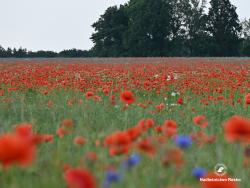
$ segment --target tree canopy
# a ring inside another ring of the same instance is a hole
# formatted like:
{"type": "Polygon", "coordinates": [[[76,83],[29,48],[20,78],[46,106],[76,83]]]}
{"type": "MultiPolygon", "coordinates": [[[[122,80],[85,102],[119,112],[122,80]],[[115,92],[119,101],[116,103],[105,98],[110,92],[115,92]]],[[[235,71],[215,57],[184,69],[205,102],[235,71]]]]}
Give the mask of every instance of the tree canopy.
{"type": "Polygon", "coordinates": [[[99,20],[92,25],[95,30],[91,38],[94,44],[92,51],[96,56],[161,56],[231,56],[246,55],[248,51],[248,44],[241,35],[242,27],[237,14],[235,6],[228,0],[210,0],[209,4],[206,0],[130,0],[129,2],[119,7],[115,6],[108,8],[105,13],[101,16],[99,20]],[[244,54],[242,50],[244,47],[244,54]]]}

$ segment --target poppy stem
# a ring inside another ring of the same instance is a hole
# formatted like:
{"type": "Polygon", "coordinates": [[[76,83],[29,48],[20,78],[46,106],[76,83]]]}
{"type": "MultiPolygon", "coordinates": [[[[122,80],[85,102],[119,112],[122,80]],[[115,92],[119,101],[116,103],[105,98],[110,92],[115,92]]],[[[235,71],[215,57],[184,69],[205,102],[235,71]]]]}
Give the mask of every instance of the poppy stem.
{"type": "Polygon", "coordinates": [[[128,112],[129,111],[125,110],[125,127],[128,128],[128,112]]]}

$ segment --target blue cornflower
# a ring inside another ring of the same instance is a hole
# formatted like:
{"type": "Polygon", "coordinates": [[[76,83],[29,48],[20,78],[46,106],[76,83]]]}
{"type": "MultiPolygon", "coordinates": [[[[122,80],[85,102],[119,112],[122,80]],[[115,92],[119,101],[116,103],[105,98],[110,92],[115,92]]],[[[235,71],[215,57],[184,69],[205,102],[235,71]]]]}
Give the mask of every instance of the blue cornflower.
{"type": "Polygon", "coordinates": [[[120,181],[122,177],[122,176],[119,172],[111,170],[106,172],[106,176],[104,184],[104,187],[106,188],[111,187],[109,186],[113,183],[116,183],[120,181]]]}
{"type": "Polygon", "coordinates": [[[113,171],[108,171],[106,174],[106,180],[110,182],[116,182],[120,181],[121,177],[121,174],[117,173],[119,172],[113,171]]]}
{"type": "Polygon", "coordinates": [[[192,140],[190,136],[183,135],[179,135],[175,137],[174,141],[176,145],[183,149],[185,149],[189,147],[192,143],[192,140]]]}
{"type": "Polygon", "coordinates": [[[131,168],[138,164],[140,162],[141,158],[138,154],[132,154],[128,159],[124,161],[124,166],[128,168],[131,168]]]}
{"type": "Polygon", "coordinates": [[[192,174],[195,178],[199,179],[203,177],[207,174],[207,171],[204,169],[200,167],[197,167],[192,170],[192,174]]]}

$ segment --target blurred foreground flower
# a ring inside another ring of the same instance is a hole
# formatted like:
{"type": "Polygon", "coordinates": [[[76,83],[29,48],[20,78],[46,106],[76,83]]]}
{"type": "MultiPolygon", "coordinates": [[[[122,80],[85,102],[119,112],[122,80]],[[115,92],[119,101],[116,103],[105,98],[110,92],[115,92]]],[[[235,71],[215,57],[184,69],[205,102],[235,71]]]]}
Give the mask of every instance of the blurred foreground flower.
{"type": "Polygon", "coordinates": [[[209,178],[209,179],[213,179],[215,181],[201,181],[201,187],[204,188],[239,188],[239,185],[234,181],[228,181],[229,177],[230,179],[231,177],[227,175],[220,176],[215,174],[216,173],[211,172],[209,173],[203,177],[204,179],[209,178]],[[221,179],[225,179],[227,181],[218,181],[221,179]]]}
{"type": "Polygon", "coordinates": [[[163,165],[167,167],[172,164],[173,165],[174,165],[176,169],[180,168],[184,165],[183,152],[180,148],[172,148],[168,150],[167,150],[161,158],[161,161],[163,165]]]}
{"type": "Polygon", "coordinates": [[[156,154],[157,150],[156,152],[156,147],[154,146],[151,138],[146,138],[142,140],[137,143],[137,146],[138,150],[139,150],[145,153],[151,157],[152,157],[156,154]]]}
{"type": "Polygon", "coordinates": [[[192,140],[190,136],[182,135],[177,135],[174,139],[175,144],[180,147],[180,148],[185,149],[191,146],[192,142],[192,140]]]}
{"type": "Polygon", "coordinates": [[[250,93],[248,93],[245,97],[245,103],[246,105],[250,105],[250,93]]]}
{"type": "Polygon", "coordinates": [[[215,142],[216,140],[216,135],[208,135],[204,132],[202,131],[200,131],[196,133],[191,133],[191,137],[194,142],[200,147],[201,147],[206,144],[211,144],[215,142]]]}
{"type": "Polygon", "coordinates": [[[74,138],[74,144],[80,146],[85,144],[86,143],[86,139],[85,138],[81,136],[78,136],[74,138]]]}
{"type": "Polygon", "coordinates": [[[208,126],[208,122],[205,116],[197,116],[193,118],[193,120],[194,124],[202,128],[206,128],[204,127],[208,126]]]}
{"type": "Polygon", "coordinates": [[[228,142],[235,142],[237,141],[245,144],[249,144],[250,142],[250,120],[246,118],[239,116],[234,116],[225,122],[224,129],[224,133],[225,137],[228,142]]]}
{"type": "Polygon", "coordinates": [[[195,178],[200,179],[200,178],[205,176],[207,173],[205,169],[198,167],[197,167],[192,170],[192,174],[195,178]]]}
{"type": "Polygon", "coordinates": [[[35,156],[36,149],[36,145],[42,142],[48,141],[52,141],[53,137],[54,136],[48,135],[42,135],[34,134],[32,130],[32,124],[23,123],[19,124],[14,128],[13,133],[8,133],[0,135],[0,163],[5,167],[7,167],[11,165],[26,166],[28,165],[34,160],[35,156]]]}
{"type": "Polygon", "coordinates": [[[64,178],[68,186],[68,188],[96,188],[96,184],[95,179],[89,171],[84,169],[78,168],[69,168],[64,174],[64,178]]]}
{"type": "Polygon", "coordinates": [[[131,144],[131,140],[129,134],[127,132],[117,131],[112,133],[105,138],[104,145],[108,147],[109,147],[109,152],[110,156],[125,154],[126,154],[130,151],[129,150],[131,144]]]}
{"type": "Polygon", "coordinates": [[[122,177],[122,176],[123,175],[118,172],[114,170],[110,170],[106,172],[106,175],[104,183],[104,188],[108,188],[110,187],[112,183],[116,183],[120,181],[122,177]]]}
{"type": "Polygon", "coordinates": [[[194,188],[190,186],[179,185],[175,185],[173,186],[169,186],[166,188],[194,188]]]}
{"type": "Polygon", "coordinates": [[[0,136],[0,162],[4,167],[8,167],[10,165],[16,164],[20,166],[24,166],[28,165],[32,162],[35,157],[35,153],[36,149],[34,144],[29,140],[18,135],[14,134],[5,134],[0,136]]]}
{"type": "Polygon", "coordinates": [[[132,155],[128,157],[128,159],[124,161],[123,165],[127,168],[129,169],[135,166],[140,162],[141,158],[138,154],[132,154],[132,155]]]}

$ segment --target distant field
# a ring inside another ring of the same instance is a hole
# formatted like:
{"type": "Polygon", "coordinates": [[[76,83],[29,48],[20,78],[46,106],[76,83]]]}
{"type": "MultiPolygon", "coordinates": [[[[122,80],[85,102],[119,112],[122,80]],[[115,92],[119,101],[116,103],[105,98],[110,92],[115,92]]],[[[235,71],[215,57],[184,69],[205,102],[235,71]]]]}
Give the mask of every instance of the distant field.
{"type": "Polygon", "coordinates": [[[250,163],[250,59],[245,58],[95,58],[93,59],[0,59],[0,188],[59,188],[63,187],[80,188],[110,187],[115,188],[220,188],[249,188],[250,163]],[[230,178],[239,178],[241,182],[200,182],[200,178],[230,178]],[[215,164],[224,164],[227,168],[225,175],[215,173],[215,164]]]}

